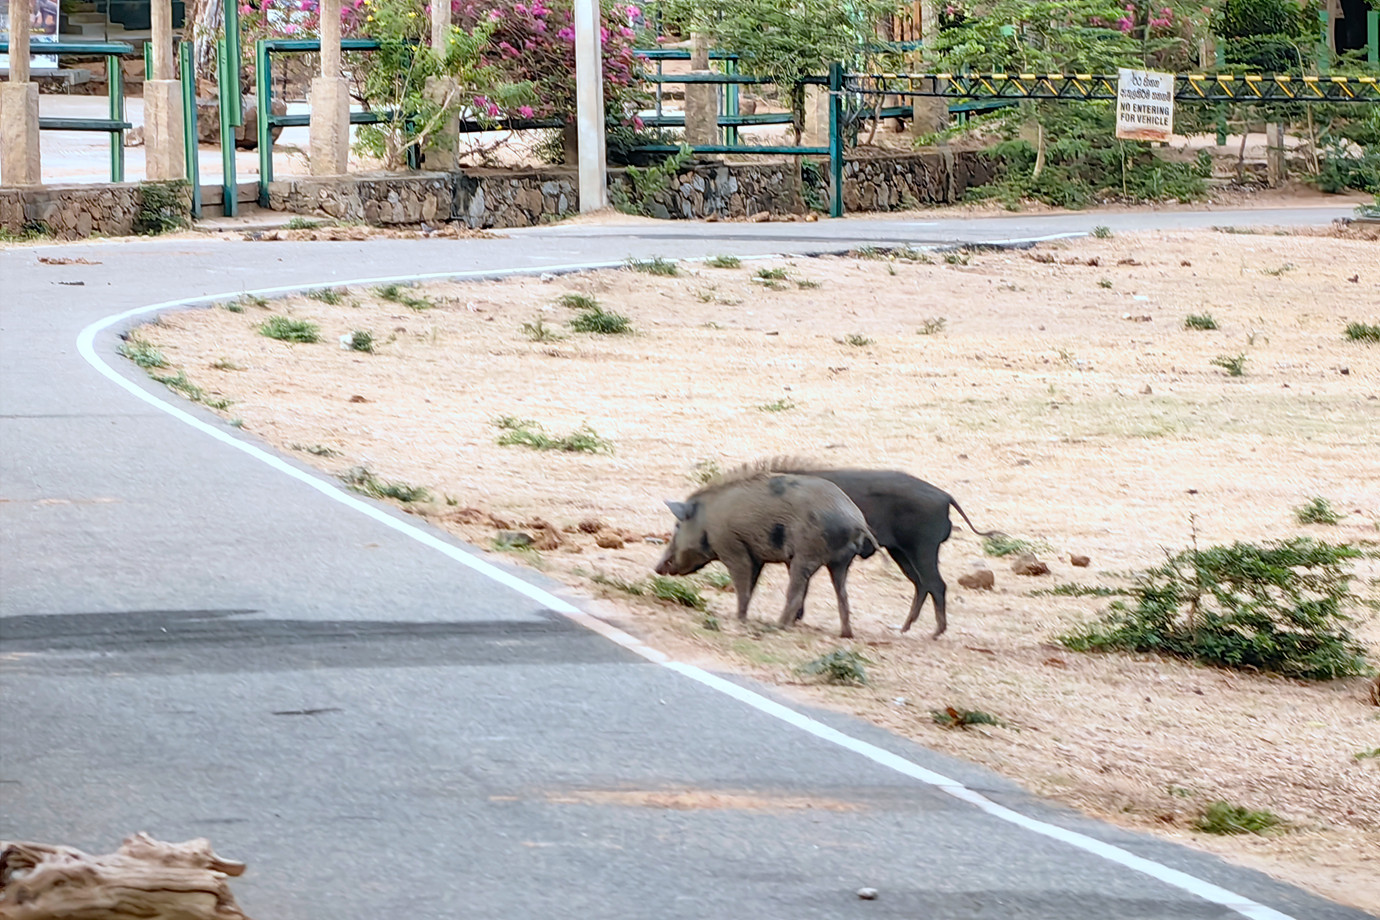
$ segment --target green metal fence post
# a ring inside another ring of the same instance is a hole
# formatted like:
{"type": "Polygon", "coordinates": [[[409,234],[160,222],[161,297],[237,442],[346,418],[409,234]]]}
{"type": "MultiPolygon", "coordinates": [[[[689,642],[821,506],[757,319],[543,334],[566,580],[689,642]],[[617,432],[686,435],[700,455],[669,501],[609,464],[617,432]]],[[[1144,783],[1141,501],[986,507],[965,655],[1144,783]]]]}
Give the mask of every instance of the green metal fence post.
{"type": "Polygon", "coordinates": [[[199,135],[196,99],[195,73],[192,55],[194,48],[192,42],[184,41],[178,44],[178,58],[184,118],[184,145],[186,161],[186,173],[191,191],[191,211],[193,219],[199,219],[201,215],[201,196],[199,170],[199,135]]]}
{"type": "MultiPolygon", "coordinates": [[[[238,95],[237,70],[230,59],[230,42],[225,38],[218,40],[218,86],[220,137],[223,175],[222,186],[222,214],[227,217],[236,216],[238,207],[235,150],[235,133],[230,98],[238,95]]],[[[233,5],[227,3],[227,9],[233,5]]]]}
{"type": "Polygon", "coordinates": [[[829,153],[831,184],[830,216],[834,218],[842,217],[844,212],[843,195],[843,68],[841,63],[831,63],[829,70],[828,80],[829,98],[829,153]]]}
{"type": "MultiPolygon", "coordinates": [[[[124,122],[125,116],[123,77],[120,58],[113,53],[106,57],[109,110],[110,120],[124,122]]],[[[111,181],[117,183],[124,182],[124,131],[120,130],[110,132],[110,165],[111,181]]]]}
{"type": "Polygon", "coordinates": [[[1325,75],[1329,72],[1331,61],[1331,48],[1328,36],[1329,28],[1329,17],[1326,10],[1319,10],[1317,15],[1319,24],[1318,45],[1319,73],[1325,75]]]}
{"type": "MultiPolygon", "coordinates": [[[[740,114],[739,99],[739,88],[737,84],[727,82],[724,86],[724,115],[736,117],[740,114]]],[[[725,127],[724,132],[724,140],[726,145],[737,145],[739,141],[739,128],[734,125],[725,127]]],[[[725,75],[736,75],[738,71],[736,59],[728,58],[723,63],[725,75]]]]}
{"type": "Polygon", "coordinates": [[[234,2],[224,2],[225,38],[233,76],[232,88],[233,88],[231,109],[233,126],[243,126],[242,98],[240,92],[241,80],[241,66],[242,54],[239,4],[234,2]]]}
{"type": "Polygon", "coordinates": [[[152,50],[152,42],[146,42],[143,44],[144,78],[147,81],[153,79],[152,50]]]}
{"type": "Polygon", "coordinates": [[[1367,14],[1367,21],[1368,44],[1367,59],[1368,63],[1372,65],[1380,64],[1380,10],[1370,10],[1367,14]]]}
{"type": "Polygon", "coordinates": [[[272,111],[272,90],[269,52],[264,39],[258,39],[255,46],[256,76],[256,112],[257,144],[259,155],[259,183],[258,204],[262,207],[267,207],[269,202],[269,184],[273,181],[272,138],[270,119],[272,111]]]}

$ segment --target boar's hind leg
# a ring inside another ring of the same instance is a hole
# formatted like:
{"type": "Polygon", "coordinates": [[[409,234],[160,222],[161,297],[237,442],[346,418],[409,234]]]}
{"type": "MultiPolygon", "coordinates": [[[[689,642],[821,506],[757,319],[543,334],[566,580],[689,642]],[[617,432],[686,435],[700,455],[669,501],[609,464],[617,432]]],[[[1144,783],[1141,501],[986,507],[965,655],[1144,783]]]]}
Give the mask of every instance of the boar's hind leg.
{"type": "Polygon", "coordinates": [[[750,601],[764,564],[755,555],[743,548],[743,552],[732,554],[732,558],[720,559],[728,570],[733,582],[737,603],[737,618],[741,621],[746,619],[750,601]]]}
{"type": "Polygon", "coordinates": [[[946,584],[939,573],[937,546],[932,552],[912,547],[888,547],[888,551],[906,576],[915,585],[915,594],[907,617],[900,629],[901,633],[908,631],[918,617],[927,596],[932,597],[937,627],[931,638],[937,638],[946,631],[946,584]]]}
{"type": "Polygon", "coordinates": [[[847,595],[846,584],[852,559],[846,561],[830,563],[828,567],[832,582],[835,590],[841,627],[840,632],[840,638],[851,638],[853,635],[850,622],[850,609],[847,595]]]}
{"type": "Polygon", "coordinates": [[[794,558],[788,565],[789,577],[785,607],[779,622],[780,628],[789,628],[795,620],[803,616],[804,605],[810,579],[816,569],[809,569],[794,558]]]}

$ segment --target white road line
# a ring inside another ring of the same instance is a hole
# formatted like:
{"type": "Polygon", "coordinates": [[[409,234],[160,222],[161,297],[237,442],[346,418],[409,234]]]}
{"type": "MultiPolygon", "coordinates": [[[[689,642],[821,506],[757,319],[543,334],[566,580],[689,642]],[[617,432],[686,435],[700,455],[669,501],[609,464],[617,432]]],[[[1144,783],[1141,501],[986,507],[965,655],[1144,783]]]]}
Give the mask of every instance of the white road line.
{"type": "MultiPolygon", "coordinates": [[[[327,284],[282,286],[168,301],[133,309],[94,322],[78,333],[78,353],[97,371],[139,399],[203,433],[258,460],[329,497],[564,616],[651,661],[806,732],[973,805],[986,814],[1141,873],[1204,900],[1221,905],[1250,920],[1295,920],[1290,916],[1228,890],[1081,833],[1043,822],[1002,806],[958,782],[879,747],[846,734],[753,691],[697,667],[677,661],[567,601],[366,502],[328,480],[299,469],[271,453],[219,427],[210,424],[138,386],[105,363],[93,348],[96,335],[110,327],[145,314],[212,303],[242,296],[264,296],[317,289],[421,280],[473,280],[545,273],[565,273],[621,266],[622,262],[559,265],[542,268],[437,273],[337,281],[327,284]]],[[[1039,239],[1051,239],[1084,234],[1061,234],[1039,239]]]]}

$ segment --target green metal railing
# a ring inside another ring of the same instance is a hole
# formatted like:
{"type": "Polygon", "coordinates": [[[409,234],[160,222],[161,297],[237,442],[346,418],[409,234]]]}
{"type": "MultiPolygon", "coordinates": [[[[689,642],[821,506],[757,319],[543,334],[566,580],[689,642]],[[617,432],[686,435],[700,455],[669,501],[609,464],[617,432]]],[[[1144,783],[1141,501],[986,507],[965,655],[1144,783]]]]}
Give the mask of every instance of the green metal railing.
{"type": "MultiPolygon", "coordinates": [[[[110,174],[112,182],[124,182],[124,132],[134,127],[125,117],[123,78],[120,57],[133,55],[134,50],[131,45],[121,42],[91,43],[58,42],[42,44],[40,48],[33,49],[36,53],[58,56],[86,56],[105,55],[107,70],[109,119],[39,117],[39,130],[88,131],[104,132],[110,134],[110,174]]],[[[0,42],[0,53],[9,53],[8,40],[0,42]]]]}

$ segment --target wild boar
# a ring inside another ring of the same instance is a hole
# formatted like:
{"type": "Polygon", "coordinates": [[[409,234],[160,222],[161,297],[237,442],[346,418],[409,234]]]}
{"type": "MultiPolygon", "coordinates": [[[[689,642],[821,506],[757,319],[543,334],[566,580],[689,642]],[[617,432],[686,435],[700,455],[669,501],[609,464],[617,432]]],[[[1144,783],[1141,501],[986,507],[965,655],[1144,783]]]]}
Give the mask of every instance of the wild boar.
{"type": "Polygon", "coordinates": [[[755,467],[828,480],[838,486],[862,512],[878,544],[885,548],[915,588],[914,600],[900,631],[906,632],[918,617],[926,597],[932,597],[937,627],[931,636],[936,639],[946,631],[946,584],[939,571],[938,556],[941,544],[950,537],[952,530],[948,510],[951,505],[975,533],[985,537],[999,535],[1000,531],[979,531],[951,495],[936,486],[901,471],[813,468],[809,462],[793,458],[777,458],[761,462],[755,467]]]}
{"type": "Polygon", "coordinates": [[[737,619],[745,621],[750,600],[764,564],[778,561],[788,566],[789,578],[784,611],[779,622],[782,627],[788,627],[802,614],[810,577],[822,566],[827,566],[835,589],[841,625],[840,637],[852,637],[846,585],[848,571],[854,556],[870,557],[877,547],[861,512],[836,485],[820,479],[745,468],[697,491],[684,502],[665,502],[677,519],[675,532],[655,570],[660,575],[687,575],[718,559],[731,575],[737,597],[737,619]]]}

